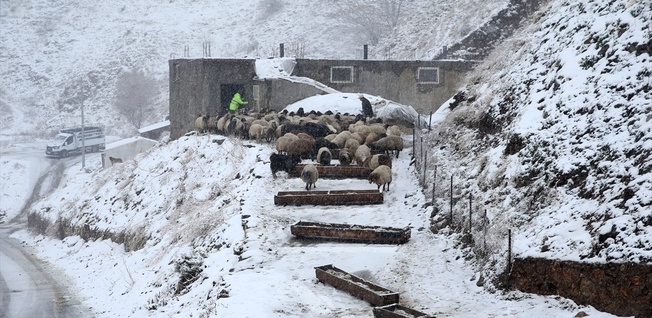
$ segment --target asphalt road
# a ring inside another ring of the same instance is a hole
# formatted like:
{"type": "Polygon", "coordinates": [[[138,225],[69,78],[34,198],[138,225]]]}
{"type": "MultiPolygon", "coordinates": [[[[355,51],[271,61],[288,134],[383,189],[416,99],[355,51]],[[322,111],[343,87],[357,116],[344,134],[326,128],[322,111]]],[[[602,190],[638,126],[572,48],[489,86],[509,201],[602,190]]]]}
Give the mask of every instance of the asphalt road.
{"type": "Polygon", "coordinates": [[[42,194],[58,186],[64,167],[82,159],[78,157],[69,158],[62,160],[46,159],[43,144],[33,146],[14,151],[2,151],[2,156],[10,156],[20,158],[28,158],[25,156],[38,156],[43,159],[41,169],[43,173],[36,184],[30,197],[23,208],[20,214],[0,226],[0,318],[78,318],[93,317],[91,311],[75,299],[73,291],[64,283],[66,279],[63,274],[57,272],[53,266],[42,261],[30,252],[28,248],[15,239],[10,237],[11,233],[26,228],[26,216],[32,203],[42,194]]]}

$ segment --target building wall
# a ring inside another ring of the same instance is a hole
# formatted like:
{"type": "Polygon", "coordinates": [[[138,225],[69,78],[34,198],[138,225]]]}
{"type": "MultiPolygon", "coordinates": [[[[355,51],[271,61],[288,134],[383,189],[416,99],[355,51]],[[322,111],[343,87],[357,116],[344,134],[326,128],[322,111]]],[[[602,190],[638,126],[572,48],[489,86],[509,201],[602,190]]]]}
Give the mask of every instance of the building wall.
{"type": "MultiPolygon", "coordinates": [[[[250,102],[249,110],[272,110],[279,111],[289,104],[324,92],[310,85],[295,83],[285,80],[255,80],[255,59],[225,59],[205,58],[203,59],[175,59],[169,61],[170,73],[170,138],[175,139],[194,129],[194,121],[200,115],[219,116],[225,112],[233,92],[224,93],[224,87],[229,85],[241,87],[243,98],[250,102]],[[254,86],[258,91],[254,95],[254,86]]],[[[453,96],[464,82],[466,74],[473,68],[476,62],[456,61],[390,61],[368,60],[321,60],[297,59],[292,75],[309,78],[342,92],[376,95],[403,104],[412,106],[419,112],[425,114],[436,111],[438,107],[453,96]],[[353,81],[349,83],[331,83],[331,66],[353,66],[353,81]],[[418,67],[437,67],[439,71],[439,84],[418,84],[418,67]]]]}
{"type": "Polygon", "coordinates": [[[271,80],[268,79],[255,81],[254,85],[258,85],[260,94],[260,100],[259,102],[260,108],[255,110],[269,110],[280,111],[288,105],[311,96],[326,94],[321,90],[314,87],[314,86],[295,83],[285,80],[271,80]]]}
{"type": "Polygon", "coordinates": [[[255,59],[175,59],[169,61],[170,75],[169,74],[170,88],[169,105],[171,138],[175,139],[194,129],[194,123],[198,115],[210,115],[217,116],[224,113],[232,96],[222,96],[222,85],[241,85],[244,90],[240,92],[243,98],[248,101],[253,101],[253,79],[255,75],[255,59]]]}
{"type": "Polygon", "coordinates": [[[437,110],[439,106],[449,99],[456,93],[463,83],[466,75],[474,66],[475,62],[455,61],[390,61],[368,60],[316,60],[298,59],[293,75],[311,78],[315,80],[342,92],[363,93],[375,95],[404,104],[412,106],[419,112],[426,113],[437,110]],[[330,75],[332,66],[353,66],[353,83],[331,83],[330,75]],[[418,67],[437,67],[439,71],[439,84],[418,84],[418,67]]]}

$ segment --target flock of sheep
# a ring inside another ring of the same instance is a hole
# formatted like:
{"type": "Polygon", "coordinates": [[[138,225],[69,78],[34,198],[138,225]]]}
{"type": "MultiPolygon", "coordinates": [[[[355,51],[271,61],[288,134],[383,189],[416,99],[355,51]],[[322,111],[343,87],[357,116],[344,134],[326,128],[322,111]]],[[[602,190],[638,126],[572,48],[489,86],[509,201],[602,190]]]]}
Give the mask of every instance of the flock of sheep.
{"type": "Polygon", "coordinates": [[[239,115],[230,113],[218,118],[210,116],[198,116],[195,122],[195,129],[200,133],[208,132],[235,136],[260,142],[275,143],[276,152],[270,156],[270,166],[273,178],[280,171],[291,173],[302,160],[309,159],[316,163],[306,164],[300,175],[308,190],[314,187],[319,175],[316,165],[331,165],[331,161],[337,160],[340,165],[357,164],[369,170],[368,181],[387,191],[392,180],[392,157],[397,157],[404,146],[400,127],[396,125],[385,125],[378,119],[364,119],[360,116],[328,112],[322,113],[313,111],[306,113],[301,108],[297,113],[284,111],[280,113],[270,112],[263,114],[239,115]]]}

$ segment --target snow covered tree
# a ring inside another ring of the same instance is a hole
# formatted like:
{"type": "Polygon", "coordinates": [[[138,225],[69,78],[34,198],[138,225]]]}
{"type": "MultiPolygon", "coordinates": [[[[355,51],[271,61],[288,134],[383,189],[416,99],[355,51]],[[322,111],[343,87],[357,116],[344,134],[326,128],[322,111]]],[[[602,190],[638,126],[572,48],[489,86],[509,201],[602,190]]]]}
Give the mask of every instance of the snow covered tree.
{"type": "Polygon", "coordinates": [[[129,122],[139,129],[145,121],[149,115],[153,113],[154,106],[152,100],[156,97],[158,93],[155,79],[146,75],[143,71],[135,68],[130,71],[123,72],[118,77],[116,85],[115,105],[119,112],[125,116],[129,122]]]}

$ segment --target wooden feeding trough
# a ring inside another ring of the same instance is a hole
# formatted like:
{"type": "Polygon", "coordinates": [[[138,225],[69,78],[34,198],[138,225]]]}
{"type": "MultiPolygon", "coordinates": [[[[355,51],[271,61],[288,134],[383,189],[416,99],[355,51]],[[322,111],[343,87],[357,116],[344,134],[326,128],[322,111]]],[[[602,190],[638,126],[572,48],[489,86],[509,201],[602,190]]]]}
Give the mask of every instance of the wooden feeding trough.
{"type": "Polygon", "coordinates": [[[394,304],[380,307],[374,307],[373,312],[374,318],[435,318],[435,317],[419,311],[405,307],[399,304],[394,304]]]}
{"type": "Polygon", "coordinates": [[[360,243],[385,244],[403,244],[407,242],[411,235],[411,231],[409,227],[399,228],[342,224],[310,222],[301,221],[291,226],[291,233],[297,237],[302,238],[340,241],[360,243]]]}
{"type": "Polygon", "coordinates": [[[274,197],[274,201],[275,205],[355,205],[378,204],[383,204],[383,194],[377,190],[339,190],[317,191],[311,190],[309,191],[293,191],[279,192],[274,197]]]}
{"type": "Polygon", "coordinates": [[[317,277],[319,281],[329,284],[336,288],[347,292],[370,303],[375,306],[383,306],[398,303],[399,299],[399,293],[387,289],[367,281],[361,278],[344,271],[331,265],[323,265],[325,266],[315,267],[317,277]]]}
{"type": "MultiPolygon", "coordinates": [[[[319,178],[328,179],[344,179],[348,178],[367,179],[370,172],[370,170],[366,169],[359,165],[317,165],[316,163],[316,167],[319,174],[319,178]]],[[[295,168],[289,175],[293,177],[298,177],[306,164],[298,164],[295,168]]]]}

